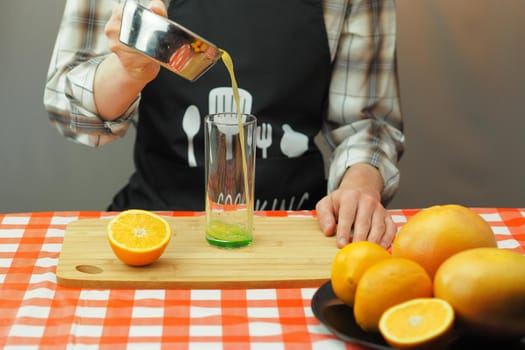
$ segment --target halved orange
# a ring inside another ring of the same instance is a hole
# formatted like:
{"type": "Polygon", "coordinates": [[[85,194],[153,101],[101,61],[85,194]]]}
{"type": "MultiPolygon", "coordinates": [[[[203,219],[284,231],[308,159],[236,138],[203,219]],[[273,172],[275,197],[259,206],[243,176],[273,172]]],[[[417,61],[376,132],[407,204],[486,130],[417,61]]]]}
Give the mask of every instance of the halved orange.
{"type": "Polygon", "coordinates": [[[160,258],[168,244],[171,238],[172,232],[170,225],[164,218],[150,211],[135,209],[130,209],[120,213],[110,220],[107,227],[107,233],[108,241],[113,251],[117,257],[127,265],[136,266],[141,266],[151,264],[160,258]]]}
{"type": "Polygon", "coordinates": [[[451,305],[447,301],[437,298],[415,298],[393,306],[386,310],[382,315],[379,322],[379,328],[381,333],[387,342],[392,346],[400,349],[443,348],[449,340],[449,335],[454,322],[454,311],[451,305]]]}

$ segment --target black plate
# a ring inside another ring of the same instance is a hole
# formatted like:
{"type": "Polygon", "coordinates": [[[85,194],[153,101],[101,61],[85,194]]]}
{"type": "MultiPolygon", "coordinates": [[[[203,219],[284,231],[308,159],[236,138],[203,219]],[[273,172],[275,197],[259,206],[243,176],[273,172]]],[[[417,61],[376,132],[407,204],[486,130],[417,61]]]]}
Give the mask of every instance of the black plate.
{"type": "MultiPolygon", "coordinates": [[[[355,321],[352,308],[346,305],[334,295],[330,281],[326,282],[317,290],[312,299],[311,304],[311,308],[316,318],[334,334],[341,339],[350,343],[360,344],[373,349],[388,350],[394,349],[386,343],[380,334],[375,333],[365,332],[359,327],[355,321]]],[[[525,337],[521,341],[517,341],[509,343],[493,343],[486,339],[481,342],[470,339],[464,339],[457,337],[447,348],[447,350],[474,349],[494,349],[517,350],[525,350],[525,337]]]]}
{"type": "Polygon", "coordinates": [[[384,341],[381,335],[375,333],[365,332],[359,327],[355,321],[352,308],[348,306],[335,296],[332,289],[331,282],[327,282],[320,287],[313,296],[311,303],[312,310],[317,319],[329,329],[333,333],[341,339],[349,342],[363,345],[373,349],[388,350],[394,349],[384,341]]]}

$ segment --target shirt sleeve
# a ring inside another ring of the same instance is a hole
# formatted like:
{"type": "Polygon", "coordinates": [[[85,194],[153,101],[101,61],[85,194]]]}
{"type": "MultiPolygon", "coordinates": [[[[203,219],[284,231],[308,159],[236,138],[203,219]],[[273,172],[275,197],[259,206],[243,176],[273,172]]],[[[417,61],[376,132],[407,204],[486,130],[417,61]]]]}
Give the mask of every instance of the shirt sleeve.
{"type": "Polygon", "coordinates": [[[98,115],[93,93],[94,77],[99,64],[110,53],[104,33],[104,27],[111,14],[113,6],[119,1],[105,0],[67,0],[48,71],[44,94],[44,105],[49,115],[49,119],[63,136],[75,142],[94,147],[100,146],[123,136],[126,132],[137,109],[140,97],[139,95],[123,115],[113,121],[105,121],[98,115]]]}
{"type": "MultiPolygon", "coordinates": [[[[333,74],[329,92],[329,103],[327,115],[322,131],[316,138],[316,142],[323,153],[328,154],[328,189],[329,193],[338,187],[347,168],[357,163],[364,162],[376,167],[385,181],[382,196],[383,203],[388,203],[396,192],[399,185],[400,174],[397,164],[404,150],[403,120],[401,114],[396,59],[396,17],[395,0],[376,1],[372,0],[346,1],[346,7],[342,8],[346,16],[339,21],[327,15],[327,27],[329,40],[333,55],[333,74]]],[[[332,13],[337,12],[333,4],[332,13]]]]}

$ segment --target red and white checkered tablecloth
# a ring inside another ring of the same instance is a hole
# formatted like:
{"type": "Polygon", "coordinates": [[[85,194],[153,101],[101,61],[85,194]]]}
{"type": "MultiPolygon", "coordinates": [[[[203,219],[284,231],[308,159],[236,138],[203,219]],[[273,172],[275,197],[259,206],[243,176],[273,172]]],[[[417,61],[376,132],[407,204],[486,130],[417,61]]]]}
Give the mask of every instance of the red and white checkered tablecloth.
{"type": "MultiPolygon", "coordinates": [[[[10,349],[58,348],[73,349],[135,349],[254,349],[363,349],[358,346],[345,343],[329,332],[313,315],[309,304],[316,288],[205,290],[169,289],[164,290],[106,289],[83,289],[67,288],[57,285],[55,272],[67,224],[73,220],[110,216],[115,214],[103,212],[38,212],[34,213],[0,214],[0,347],[10,349]]],[[[481,208],[475,209],[491,224],[500,247],[525,252],[525,209],[509,208],[481,208]]],[[[399,227],[418,210],[391,210],[395,221],[399,227]]],[[[287,215],[296,213],[279,212],[274,214],[266,212],[257,215],[287,215]]],[[[162,215],[193,215],[197,213],[177,212],[162,215]]],[[[305,215],[315,215],[312,211],[305,215]]]]}

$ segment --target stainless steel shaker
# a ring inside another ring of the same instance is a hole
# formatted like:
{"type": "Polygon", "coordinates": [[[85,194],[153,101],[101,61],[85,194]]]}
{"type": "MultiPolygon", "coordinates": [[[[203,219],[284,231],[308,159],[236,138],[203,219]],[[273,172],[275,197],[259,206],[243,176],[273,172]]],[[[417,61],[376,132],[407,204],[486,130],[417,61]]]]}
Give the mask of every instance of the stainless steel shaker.
{"type": "Polygon", "coordinates": [[[190,81],[195,81],[216,63],[221,57],[221,52],[217,46],[177,23],[154,13],[134,0],[127,0],[124,5],[119,39],[124,44],[154,59],[167,69],[190,81]]]}

